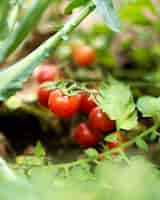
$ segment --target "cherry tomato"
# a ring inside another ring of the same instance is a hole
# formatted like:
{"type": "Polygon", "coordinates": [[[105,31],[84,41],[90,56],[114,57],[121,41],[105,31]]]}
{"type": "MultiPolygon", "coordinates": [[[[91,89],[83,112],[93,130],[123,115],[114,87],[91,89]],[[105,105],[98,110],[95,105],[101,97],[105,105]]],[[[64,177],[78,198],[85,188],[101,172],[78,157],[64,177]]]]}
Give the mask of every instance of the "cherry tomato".
{"type": "Polygon", "coordinates": [[[90,65],[95,61],[96,55],[94,50],[92,50],[94,49],[88,46],[80,46],[76,48],[73,51],[73,58],[74,62],[82,67],[84,67],[90,65]]]}
{"type": "Polygon", "coordinates": [[[75,142],[83,147],[85,147],[85,148],[94,146],[98,143],[102,136],[101,133],[98,132],[94,130],[94,131],[89,128],[86,123],[81,123],[75,127],[74,132],[74,138],[75,142]]]}
{"type": "Polygon", "coordinates": [[[38,100],[40,104],[46,107],[48,107],[48,101],[50,93],[50,91],[45,88],[39,88],[38,91],[38,100]]]}
{"type": "Polygon", "coordinates": [[[40,66],[37,71],[36,77],[38,82],[41,83],[48,81],[52,81],[56,79],[59,75],[59,72],[56,66],[52,64],[46,64],[41,66],[40,66]]]}
{"type": "MultiPolygon", "coordinates": [[[[117,148],[119,146],[119,141],[118,141],[118,138],[114,141],[113,142],[106,142],[106,145],[108,146],[109,149],[117,148]]],[[[124,135],[122,135],[121,132],[119,136],[120,136],[120,141],[121,141],[121,143],[124,143],[127,142],[127,138],[124,135]]],[[[118,132],[115,132],[111,134],[117,134],[118,132]]],[[[118,137],[118,136],[117,136],[118,137]]]]}
{"type": "Polygon", "coordinates": [[[79,95],[71,96],[64,95],[60,90],[56,90],[52,92],[51,93],[49,97],[49,104],[50,110],[58,116],[64,118],[70,118],[78,111],[79,107],[79,95]]]}
{"type": "Polygon", "coordinates": [[[81,111],[87,114],[95,107],[96,107],[96,103],[93,101],[89,99],[89,95],[85,92],[83,94],[82,92],[80,103],[80,108],[79,106],[80,111],[81,111]]]}
{"type": "Polygon", "coordinates": [[[109,117],[104,113],[102,111],[99,107],[96,107],[92,109],[89,115],[88,122],[89,126],[93,129],[95,129],[101,131],[107,132],[112,131],[115,127],[115,122],[109,119],[109,117]]]}

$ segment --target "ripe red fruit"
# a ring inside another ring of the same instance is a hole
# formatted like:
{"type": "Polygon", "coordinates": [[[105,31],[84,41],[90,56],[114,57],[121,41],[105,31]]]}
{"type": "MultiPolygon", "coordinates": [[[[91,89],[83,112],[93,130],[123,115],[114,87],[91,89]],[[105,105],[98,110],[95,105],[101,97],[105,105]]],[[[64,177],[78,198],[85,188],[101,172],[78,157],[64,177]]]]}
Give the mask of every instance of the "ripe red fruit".
{"type": "Polygon", "coordinates": [[[52,91],[49,97],[49,104],[50,110],[54,113],[59,117],[66,118],[71,118],[77,111],[78,113],[79,105],[79,97],[78,95],[72,96],[68,96],[64,94],[59,90],[52,91]]]}
{"type": "Polygon", "coordinates": [[[95,61],[96,55],[94,49],[88,46],[78,46],[80,47],[76,47],[73,51],[73,59],[75,63],[83,67],[90,65],[95,61]]]}
{"type": "Polygon", "coordinates": [[[39,88],[38,91],[38,100],[40,104],[46,107],[48,107],[48,102],[50,91],[45,88],[39,88]]]}
{"type": "Polygon", "coordinates": [[[48,101],[50,93],[50,91],[45,88],[39,88],[38,91],[38,100],[40,104],[46,107],[48,107],[48,101]]]}
{"type": "Polygon", "coordinates": [[[102,136],[100,133],[94,130],[94,131],[89,128],[86,123],[81,123],[75,127],[74,132],[74,136],[73,134],[75,142],[83,147],[87,148],[88,147],[92,147],[96,145],[98,143],[102,136]]]}
{"type": "Polygon", "coordinates": [[[89,115],[88,123],[91,128],[94,129],[101,131],[108,132],[112,131],[115,127],[115,123],[112,119],[111,121],[108,116],[104,113],[102,111],[99,107],[96,107],[92,109],[89,115]]]}
{"type": "Polygon", "coordinates": [[[36,77],[38,82],[41,83],[48,81],[52,81],[56,79],[59,75],[59,72],[56,66],[52,64],[46,64],[41,66],[40,66],[37,71],[36,77]]]}
{"type": "Polygon", "coordinates": [[[95,107],[96,107],[96,103],[93,101],[89,99],[89,95],[85,92],[81,94],[80,107],[79,106],[80,111],[81,111],[87,114],[95,107]]]}
{"type": "MultiPolygon", "coordinates": [[[[123,135],[122,136],[121,132],[119,136],[120,138],[120,142],[119,141],[118,138],[114,141],[112,142],[108,142],[107,140],[106,144],[109,149],[117,148],[119,145],[119,143],[121,143],[119,142],[123,143],[127,142],[127,138],[123,135]]],[[[115,133],[111,133],[113,134],[117,134],[119,132],[113,132],[115,133]]]]}

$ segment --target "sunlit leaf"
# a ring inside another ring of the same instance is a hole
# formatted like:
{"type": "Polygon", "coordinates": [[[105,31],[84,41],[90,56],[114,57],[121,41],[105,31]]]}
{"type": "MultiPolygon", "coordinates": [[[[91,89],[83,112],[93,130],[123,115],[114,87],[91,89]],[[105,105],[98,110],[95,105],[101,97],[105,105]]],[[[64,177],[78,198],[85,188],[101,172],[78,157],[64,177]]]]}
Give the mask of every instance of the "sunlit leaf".
{"type": "Polygon", "coordinates": [[[97,96],[97,100],[99,105],[103,111],[107,113],[111,119],[116,121],[117,128],[120,129],[129,130],[136,127],[137,125],[137,115],[136,108],[131,91],[128,85],[125,85],[119,82],[116,82],[109,85],[102,84],[99,90],[99,95],[97,96]]]}
{"type": "Polygon", "coordinates": [[[143,117],[154,117],[152,118],[159,117],[160,115],[160,98],[158,97],[146,96],[142,96],[144,97],[140,97],[138,100],[137,105],[138,110],[142,113],[143,117]]]}

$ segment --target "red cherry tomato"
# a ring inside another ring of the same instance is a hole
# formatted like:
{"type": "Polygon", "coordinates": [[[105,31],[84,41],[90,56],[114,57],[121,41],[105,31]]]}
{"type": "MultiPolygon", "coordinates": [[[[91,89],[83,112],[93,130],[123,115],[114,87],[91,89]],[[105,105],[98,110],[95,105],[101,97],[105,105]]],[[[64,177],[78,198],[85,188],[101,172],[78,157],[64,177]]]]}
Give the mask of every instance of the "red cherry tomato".
{"type": "Polygon", "coordinates": [[[45,88],[39,88],[38,91],[38,100],[40,104],[46,107],[48,107],[48,102],[50,91],[45,88]]]}
{"type": "Polygon", "coordinates": [[[93,101],[89,99],[89,95],[85,92],[83,94],[82,92],[80,103],[80,108],[79,106],[80,111],[81,111],[87,114],[95,107],[96,107],[96,103],[93,101]]]}
{"type": "Polygon", "coordinates": [[[95,61],[96,55],[94,50],[92,50],[94,49],[88,46],[80,46],[76,48],[73,51],[73,58],[74,62],[82,67],[84,67],[90,65],[95,61]]]}
{"type": "Polygon", "coordinates": [[[77,95],[73,96],[69,96],[65,95],[59,90],[52,91],[49,97],[49,104],[50,110],[54,113],[59,117],[66,118],[70,118],[78,111],[79,107],[79,96],[77,95]]]}
{"type": "Polygon", "coordinates": [[[56,66],[52,64],[46,64],[41,66],[40,66],[37,71],[36,77],[38,82],[41,83],[48,81],[52,81],[56,79],[59,75],[59,72],[56,66]]]}
{"type": "MultiPolygon", "coordinates": [[[[118,137],[115,141],[111,142],[106,142],[106,146],[107,145],[109,149],[117,148],[119,145],[118,137]]],[[[120,139],[121,143],[123,143],[127,142],[127,138],[123,135],[120,133],[120,139]]],[[[115,133],[111,133],[113,134],[117,134],[117,132],[113,132],[115,133]]]]}
{"type": "Polygon", "coordinates": [[[109,117],[104,113],[102,111],[99,107],[96,107],[92,109],[89,115],[88,123],[91,128],[94,129],[101,131],[107,132],[112,131],[115,127],[115,122],[109,119],[109,117]]]}
{"type": "Polygon", "coordinates": [[[74,138],[75,142],[83,147],[87,148],[88,147],[92,147],[96,145],[98,143],[102,136],[100,133],[94,130],[94,131],[89,128],[86,123],[80,123],[79,125],[75,127],[74,132],[74,138]]]}

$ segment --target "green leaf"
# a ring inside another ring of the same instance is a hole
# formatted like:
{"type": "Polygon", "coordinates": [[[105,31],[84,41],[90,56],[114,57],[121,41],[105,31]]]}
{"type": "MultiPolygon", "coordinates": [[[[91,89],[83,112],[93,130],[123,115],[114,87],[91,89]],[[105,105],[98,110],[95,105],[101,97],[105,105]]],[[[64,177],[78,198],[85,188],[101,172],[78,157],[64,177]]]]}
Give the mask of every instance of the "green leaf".
{"type": "Polygon", "coordinates": [[[141,96],[138,100],[137,105],[138,110],[142,113],[143,117],[154,117],[152,118],[160,116],[160,97],[144,96],[142,98],[141,96]]]}
{"type": "Polygon", "coordinates": [[[69,4],[66,8],[65,11],[66,14],[71,14],[74,9],[84,5],[90,0],[74,0],[70,3],[69,4]]]}
{"type": "Polygon", "coordinates": [[[146,142],[141,138],[139,138],[136,140],[136,144],[138,147],[146,152],[148,151],[148,146],[146,142]]]}
{"type": "Polygon", "coordinates": [[[120,130],[120,129],[129,130],[136,127],[137,125],[137,116],[136,107],[133,98],[132,94],[128,85],[125,85],[120,82],[116,82],[109,85],[103,84],[101,84],[99,91],[99,95],[97,96],[97,100],[98,104],[104,112],[108,114],[110,118],[111,119],[116,121],[117,129],[120,130]]]}
{"type": "Polygon", "coordinates": [[[118,17],[114,7],[113,4],[112,0],[93,0],[93,1],[95,4],[98,12],[104,19],[106,23],[113,31],[118,32],[120,31],[120,22],[119,17],[118,17]]]}
{"type": "Polygon", "coordinates": [[[36,144],[35,151],[34,152],[36,157],[44,157],[45,155],[45,151],[43,145],[42,146],[41,142],[39,142],[36,144]]]}
{"type": "Polygon", "coordinates": [[[111,135],[107,135],[104,139],[105,141],[110,142],[115,142],[117,139],[117,134],[109,134],[111,135]]]}

